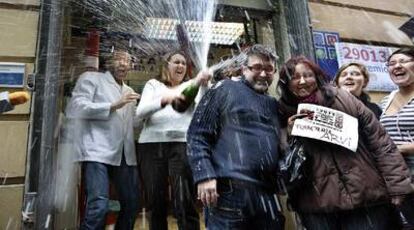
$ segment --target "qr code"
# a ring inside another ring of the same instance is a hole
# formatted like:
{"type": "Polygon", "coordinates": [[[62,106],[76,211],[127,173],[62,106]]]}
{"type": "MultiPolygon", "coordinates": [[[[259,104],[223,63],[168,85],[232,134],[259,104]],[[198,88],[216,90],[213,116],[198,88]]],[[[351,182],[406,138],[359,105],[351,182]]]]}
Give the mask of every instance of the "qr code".
{"type": "Polygon", "coordinates": [[[341,129],[343,128],[344,118],[343,114],[337,114],[335,117],[334,127],[341,129]]]}

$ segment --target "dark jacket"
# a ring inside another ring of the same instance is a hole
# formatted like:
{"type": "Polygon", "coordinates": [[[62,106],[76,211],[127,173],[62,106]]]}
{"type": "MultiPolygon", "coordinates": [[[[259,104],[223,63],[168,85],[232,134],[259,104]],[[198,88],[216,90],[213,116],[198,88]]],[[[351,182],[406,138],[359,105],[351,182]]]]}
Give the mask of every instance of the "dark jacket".
{"type": "Polygon", "coordinates": [[[10,104],[9,97],[9,93],[7,92],[1,92],[0,95],[0,114],[11,110],[14,109],[14,106],[10,104]]]}
{"type": "MultiPolygon", "coordinates": [[[[305,149],[308,155],[306,172],[307,177],[304,185],[291,193],[291,198],[294,208],[298,211],[307,213],[324,212],[332,212],[342,210],[347,210],[390,202],[390,196],[412,193],[410,173],[400,153],[372,112],[360,101],[345,91],[326,86],[332,97],[329,104],[320,103],[327,107],[344,112],[358,119],[359,127],[359,137],[357,151],[353,152],[345,148],[336,145],[307,138],[303,138],[305,149]]],[[[281,107],[288,106],[281,102],[281,107]]],[[[289,111],[292,109],[285,109],[281,111],[289,111]]]]}
{"type": "Polygon", "coordinates": [[[370,109],[375,115],[375,117],[379,120],[382,113],[382,109],[376,104],[372,102],[371,102],[369,97],[366,93],[362,92],[361,96],[356,98],[362,101],[364,105],[370,109]]]}
{"type": "Polygon", "coordinates": [[[224,80],[218,83],[206,93],[197,107],[188,131],[187,137],[189,162],[192,169],[195,183],[214,178],[228,178],[241,180],[262,186],[268,187],[273,185],[278,168],[278,157],[279,135],[277,109],[277,103],[276,99],[264,94],[260,94],[253,90],[245,79],[238,82],[224,80]]]}

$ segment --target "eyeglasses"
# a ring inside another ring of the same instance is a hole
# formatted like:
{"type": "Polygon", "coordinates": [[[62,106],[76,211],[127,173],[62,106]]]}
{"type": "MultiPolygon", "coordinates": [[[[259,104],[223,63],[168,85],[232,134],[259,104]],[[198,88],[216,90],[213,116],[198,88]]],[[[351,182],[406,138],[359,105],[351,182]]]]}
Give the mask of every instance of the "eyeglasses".
{"type": "Polygon", "coordinates": [[[274,74],[275,70],[275,67],[271,66],[272,65],[263,66],[259,64],[255,65],[249,66],[247,66],[248,69],[253,72],[257,74],[262,73],[263,70],[266,74],[274,74]]]}
{"type": "Polygon", "coordinates": [[[388,67],[393,67],[397,65],[398,63],[402,65],[407,63],[414,62],[414,59],[409,59],[403,60],[405,59],[401,59],[397,61],[391,61],[385,64],[388,67]]]}

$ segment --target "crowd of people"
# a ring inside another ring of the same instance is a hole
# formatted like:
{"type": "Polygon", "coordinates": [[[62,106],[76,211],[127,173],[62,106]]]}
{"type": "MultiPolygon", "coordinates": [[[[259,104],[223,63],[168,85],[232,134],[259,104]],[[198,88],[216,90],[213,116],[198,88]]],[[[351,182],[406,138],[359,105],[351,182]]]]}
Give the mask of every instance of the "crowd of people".
{"type": "Polygon", "coordinates": [[[164,55],[159,76],[148,81],[140,96],[124,83],[131,66],[131,57],[128,52],[115,49],[106,63],[105,72],[85,72],[79,77],[66,110],[66,116],[74,121],[74,139],[77,161],[81,162],[86,194],[86,212],[79,229],[103,229],[109,202],[109,183],[113,184],[121,207],[115,229],[133,229],[141,199],[148,213],[149,229],[168,230],[167,218],[170,202],[179,229],[200,229],[198,201],[204,206],[205,227],[210,230],[233,229],[285,229],[285,220],[278,194],[288,194],[288,205],[300,218],[300,225],[309,230],[352,229],[386,230],[407,227],[413,221],[402,213],[399,207],[413,201],[414,157],[414,48],[400,48],[389,56],[386,64],[391,80],[399,87],[383,99],[379,106],[371,101],[365,89],[369,81],[369,73],[364,65],[354,62],[341,66],[332,82],[318,65],[304,56],[292,57],[277,70],[275,52],[262,45],[254,45],[243,51],[244,58],[237,68],[237,78],[214,76],[208,71],[201,71],[193,78],[187,74],[190,62],[184,52],[176,51],[164,55]],[[300,137],[292,133],[295,122],[301,119],[313,119],[314,114],[306,110],[297,110],[302,103],[320,106],[349,115],[357,121],[358,129],[351,132],[359,139],[354,150],[316,138],[300,137]],[[306,157],[301,167],[302,178],[299,183],[289,187],[290,181],[281,179],[280,162],[298,142],[306,157]],[[280,99],[269,95],[268,90],[277,75],[280,99]],[[184,112],[175,110],[174,102],[190,100],[184,112]],[[196,87],[194,98],[188,98],[182,93],[189,87],[196,87]],[[134,136],[134,127],[140,130],[139,137],[134,136]]]}

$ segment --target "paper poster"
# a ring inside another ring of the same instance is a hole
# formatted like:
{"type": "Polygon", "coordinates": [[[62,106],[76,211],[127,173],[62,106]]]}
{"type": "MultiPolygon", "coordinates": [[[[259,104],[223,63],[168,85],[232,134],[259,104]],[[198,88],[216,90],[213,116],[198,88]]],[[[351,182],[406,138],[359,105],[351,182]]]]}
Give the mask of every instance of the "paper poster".
{"type": "Polygon", "coordinates": [[[355,152],[358,145],[358,119],[340,111],[321,106],[310,104],[299,104],[298,109],[298,114],[300,111],[308,113],[308,116],[296,119],[292,131],[292,135],[310,138],[335,144],[342,146],[355,152]]]}
{"type": "Polygon", "coordinates": [[[363,45],[351,43],[344,43],[340,42],[336,44],[336,49],[338,62],[339,66],[351,62],[357,62],[362,64],[366,66],[368,71],[370,75],[370,79],[368,84],[365,90],[372,91],[391,91],[397,88],[397,87],[392,81],[389,76],[388,70],[385,65],[388,57],[392,52],[393,48],[389,47],[376,46],[368,45],[363,45]]]}

